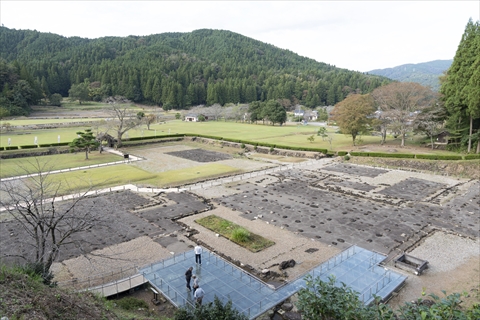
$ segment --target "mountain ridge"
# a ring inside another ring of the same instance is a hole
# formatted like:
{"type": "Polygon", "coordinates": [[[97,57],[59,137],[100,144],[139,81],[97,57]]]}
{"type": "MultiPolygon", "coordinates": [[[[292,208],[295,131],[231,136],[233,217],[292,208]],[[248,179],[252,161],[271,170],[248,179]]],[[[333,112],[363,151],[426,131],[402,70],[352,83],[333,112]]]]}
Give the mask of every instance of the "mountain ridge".
{"type": "Polygon", "coordinates": [[[414,64],[405,64],[390,68],[378,69],[368,71],[367,73],[386,77],[395,80],[402,82],[416,82],[426,86],[430,86],[433,90],[438,91],[440,87],[439,77],[443,75],[444,72],[448,70],[454,59],[448,60],[434,60],[432,61],[414,64]]]}

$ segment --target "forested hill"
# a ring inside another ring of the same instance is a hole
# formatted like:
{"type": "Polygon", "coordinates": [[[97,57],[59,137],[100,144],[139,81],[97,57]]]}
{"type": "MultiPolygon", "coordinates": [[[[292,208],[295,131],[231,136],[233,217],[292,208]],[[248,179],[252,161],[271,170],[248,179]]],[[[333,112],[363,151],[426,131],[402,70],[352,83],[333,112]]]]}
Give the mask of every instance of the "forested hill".
{"type": "Polygon", "coordinates": [[[438,91],[440,87],[439,77],[449,68],[453,60],[437,60],[428,62],[415,64],[406,64],[391,68],[373,70],[368,72],[370,74],[378,75],[390,78],[391,79],[403,82],[416,82],[422,85],[432,87],[433,90],[438,91]]]}
{"type": "MultiPolygon", "coordinates": [[[[157,104],[167,109],[178,109],[200,104],[227,103],[243,103],[273,99],[282,99],[285,106],[301,103],[309,107],[335,104],[352,91],[366,93],[391,80],[381,77],[337,68],[229,31],[204,29],[186,33],[168,33],[146,36],[108,37],[93,39],[74,37],[68,38],[53,34],[27,30],[18,30],[0,27],[0,59],[0,68],[16,71],[20,78],[28,78],[33,88],[36,82],[38,94],[43,97],[56,93],[66,96],[72,85],[87,81],[94,99],[98,100],[105,96],[122,95],[134,101],[157,104]]],[[[6,82],[5,77],[0,77],[0,85],[3,89],[6,82]]],[[[9,83],[10,91],[15,84],[9,83]]]]}

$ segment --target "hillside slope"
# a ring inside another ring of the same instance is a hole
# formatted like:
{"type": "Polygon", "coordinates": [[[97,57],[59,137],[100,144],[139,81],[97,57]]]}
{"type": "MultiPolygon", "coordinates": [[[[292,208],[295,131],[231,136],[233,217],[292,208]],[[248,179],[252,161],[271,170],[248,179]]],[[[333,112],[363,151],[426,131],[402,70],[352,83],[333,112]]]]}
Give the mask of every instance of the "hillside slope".
{"type": "MultiPolygon", "coordinates": [[[[144,102],[161,105],[166,109],[180,109],[194,105],[219,103],[223,105],[228,102],[243,103],[273,99],[284,99],[285,105],[301,103],[309,107],[321,105],[332,105],[342,100],[351,92],[368,92],[391,80],[381,77],[342,69],[298,55],[292,52],[229,31],[204,29],[186,33],[166,33],[147,36],[109,37],[90,39],[75,37],[68,38],[53,34],[27,30],[18,30],[0,27],[0,56],[7,64],[17,60],[17,69],[24,68],[39,82],[43,97],[57,92],[66,97],[72,85],[82,83],[86,78],[94,90],[93,99],[100,99],[104,96],[121,95],[136,102],[144,102]]],[[[0,86],[3,87],[5,80],[0,78],[0,86]]]]}
{"type": "Polygon", "coordinates": [[[439,78],[450,66],[453,60],[437,60],[428,62],[415,64],[406,64],[391,68],[371,70],[367,73],[382,76],[395,80],[403,82],[416,82],[426,86],[430,86],[433,90],[438,91],[440,86],[439,78]]]}

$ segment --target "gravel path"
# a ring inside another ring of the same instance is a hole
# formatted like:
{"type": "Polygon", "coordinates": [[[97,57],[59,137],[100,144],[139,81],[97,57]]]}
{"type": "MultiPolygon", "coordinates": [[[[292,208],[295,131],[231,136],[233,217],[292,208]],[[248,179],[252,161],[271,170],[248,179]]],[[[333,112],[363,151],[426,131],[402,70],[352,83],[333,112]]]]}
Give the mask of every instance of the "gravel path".
{"type": "Polygon", "coordinates": [[[480,301],[480,238],[475,240],[440,231],[438,231],[427,238],[408,254],[420,259],[429,261],[428,268],[420,276],[416,276],[398,269],[396,271],[401,272],[408,276],[405,287],[389,303],[392,307],[397,307],[408,301],[413,301],[421,297],[423,291],[427,294],[433,293],[440,297],[444,296],[441,290],[445,290],[447,294],[467,292],[470,296],[463,299],[466,305],[480,301]]]}

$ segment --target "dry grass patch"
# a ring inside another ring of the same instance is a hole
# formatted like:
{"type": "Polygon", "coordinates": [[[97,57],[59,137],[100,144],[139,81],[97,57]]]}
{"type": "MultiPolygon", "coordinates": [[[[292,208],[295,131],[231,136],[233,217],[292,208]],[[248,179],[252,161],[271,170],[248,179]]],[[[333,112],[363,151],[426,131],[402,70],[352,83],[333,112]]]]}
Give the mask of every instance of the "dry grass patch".
{"type": "Polygon", "coordinates": [[[247,249],[252,252],[258,252],[275,244],[274,242],[256,234],[250,232],[242,226],[237,225],[230,221],[219,217],[215,215],[211,215],[194,221],[207,229],[208,229],[225,237],[231,241],[247,249]]]}

